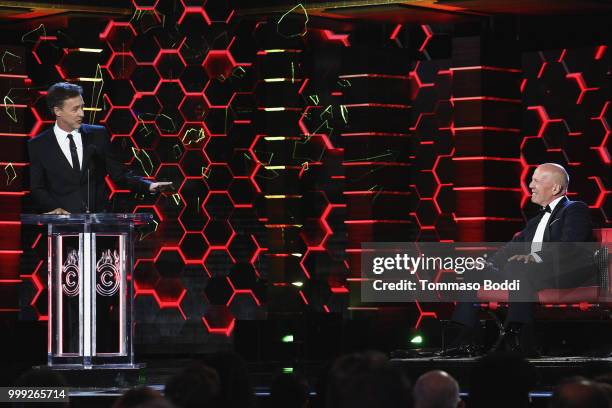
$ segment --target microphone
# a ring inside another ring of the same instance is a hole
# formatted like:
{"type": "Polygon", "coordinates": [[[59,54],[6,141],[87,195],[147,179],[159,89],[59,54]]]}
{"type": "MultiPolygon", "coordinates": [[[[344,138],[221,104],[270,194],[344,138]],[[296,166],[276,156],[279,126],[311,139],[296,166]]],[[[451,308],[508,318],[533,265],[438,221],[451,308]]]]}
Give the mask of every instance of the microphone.
{"type": "Polygon", "coordinates": [[[90,214],[90,170],[88,166],[87,173],[87,200],[86,213],[90,214]]]}

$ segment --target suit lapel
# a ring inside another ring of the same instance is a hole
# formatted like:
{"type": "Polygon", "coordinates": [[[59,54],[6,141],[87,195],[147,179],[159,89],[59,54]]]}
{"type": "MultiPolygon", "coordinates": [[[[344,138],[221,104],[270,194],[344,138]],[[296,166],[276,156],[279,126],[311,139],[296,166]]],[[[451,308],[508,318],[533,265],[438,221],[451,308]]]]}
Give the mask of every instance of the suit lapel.
{"type": "Polygon", "coordinates": [[[49,147],[49,153],[51,156],[51,162],[57,163],[67,171],[74,172],[71,164],[66,157],[61,148],[58,142],[55,134],[53,128],[51,128],[48,136],[47,140],[49,147]]]}
{"type": "Polygon", "coordinates": [[[550,241],[550,228],[553,223],[557,220],[559,216],[559,212],[566,206],[569,201],[568,197],[563,197],[558,203],[555,207],[550,216],[546,227],[544,232],[543,241],[546,242],[550,241]]]}

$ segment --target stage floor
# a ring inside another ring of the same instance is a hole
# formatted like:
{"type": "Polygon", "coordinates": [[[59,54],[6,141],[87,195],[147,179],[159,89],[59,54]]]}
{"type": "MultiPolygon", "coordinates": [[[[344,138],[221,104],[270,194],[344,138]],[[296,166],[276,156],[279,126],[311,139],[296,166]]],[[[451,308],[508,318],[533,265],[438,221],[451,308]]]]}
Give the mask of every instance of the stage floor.
{"type": "MultiPolygon", "coordinates": [[[[148,359],[143,361],[147,366],[136,370],[107,370],[103,369],[63,371],[70,387],[70,395],[74,406],[102,407],[111,405],[113,401],[127,389],[136,385],[146,385],[161,391],[167,379],[198,358],[189,359],[148,359]]],[[[578,375],[592,377],[608,372],[612,372],[612,358],[599,358],[575,356],[565,357],[545,357],[529,360],[536,368],[539,380],[537,387],[532,393],[536,406],[544,406],[546,398],[550,397],[553,387],[563,378],[578,375]]],[[[316,396],[316,385],[322,373],[328,365],[326,361],[304,361],[300,362],[272,361],[271,362],[249,363],[248,367],[259,406],[264,407],[269,393],[269,387],[274,377],[285,369],[292,368],[307,378],[311,386],[312,396],[316,396]]],[[[423,373],[435,369],[447,371],[459,381],[463,397],[469,398],[468,389],[470,373],[477,362],[477,358],[407,358],[390,360],[395,364],[402,368],[413,382],[423,373]]]]}

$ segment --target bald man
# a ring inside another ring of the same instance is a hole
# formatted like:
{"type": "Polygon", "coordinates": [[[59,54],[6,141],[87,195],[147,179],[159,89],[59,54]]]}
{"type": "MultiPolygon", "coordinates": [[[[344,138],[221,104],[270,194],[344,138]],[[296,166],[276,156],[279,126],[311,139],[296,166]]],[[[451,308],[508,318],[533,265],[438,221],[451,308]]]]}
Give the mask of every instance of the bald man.
{"type": "Polygon", "coordinates": [[[437,370],[432,370],[420,376],[417,380],[413,389],[414,399],[414,408],[463,408],[465,404],[461,399],[459,393],[459,386],[456,380],[445,371],[437,370]]]}
{"type": "Polygon", "coordinates": [[[602,385],[583,378],[576,378],[564,381],[556,388],[551,399],[549,407],[552,408],[606,408],[611,406],[607,397],[605,388],[602,385]]]}
{"type": "MultiPolygon", "coordinates": [[[[528,354],[532,354],[534,303],[537,299],[537,291],[546,288],[573,287],[595,282],[595,272],[591,265],[592,256],[587,253],[559,253],[558,248],[547,248],[545,242],[588,242],[593,241],[591,221],[588,206],[583,202],[569,200],[566,195],[569,184],[569,175],[563,167],[554,163],[546,163],[537,167],[533,174],[529,187],[531,194],[531,201],[541,207],[540,213],[528,221],[526,227],[516,235],[509,244],[501,248],[490,260],[491,267],[483,272],[488,276],[498,280],[507,279],[521,279],[521,292],[509,290],[509,304],[506,325],[512,344],[510,349],[528,354]],[[573,273],[564,273],[562,280],[551,272],[559,263],[573,273]],[[524,248],[523,253],[516,253],[518,248],[524,248]],[[525,337],[523,344],[519,344],[521,337],[525,337]],[[533,302],[524,301],[531,298],[533,302]],[[516,301],[519,295],[521,301],[516,301]]],[[[454,312],[452,320],[464,328],[458,339],[459,347],[467,345],[467,355],[475,351],[469,347],[474,341],[475,331],[478,325],[478,306],[471,303],[459,303],[454,312]]]]}

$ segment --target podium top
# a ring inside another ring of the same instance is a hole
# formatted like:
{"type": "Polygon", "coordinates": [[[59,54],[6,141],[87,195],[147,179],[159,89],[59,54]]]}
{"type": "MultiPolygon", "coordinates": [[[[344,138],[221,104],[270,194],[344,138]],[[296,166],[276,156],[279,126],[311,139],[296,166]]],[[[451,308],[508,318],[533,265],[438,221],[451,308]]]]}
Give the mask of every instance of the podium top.
{"type": "Polygon", "coordinates": [[[25,224],[127,224],[132,223],[136,225],[145,224],[153,219],[153,215],[148,213],[80,213],[78,214],[57,215],[55,214],[21,214],[21,221],[25,224]]]}

